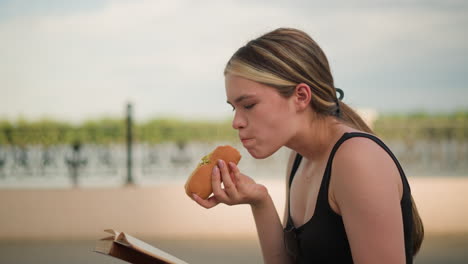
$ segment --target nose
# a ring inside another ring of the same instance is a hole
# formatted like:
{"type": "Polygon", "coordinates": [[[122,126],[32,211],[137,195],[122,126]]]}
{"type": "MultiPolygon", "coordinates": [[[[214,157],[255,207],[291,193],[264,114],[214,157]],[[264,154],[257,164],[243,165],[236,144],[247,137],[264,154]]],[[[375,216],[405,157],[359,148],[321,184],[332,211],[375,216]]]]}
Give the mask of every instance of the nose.
{"type": "Polygon", "coordinates": [[[243,117],[241,113],[237,111],[235,111],[235,113],[234,118],[232,122],[232,126],[233,128],[238,130],[246,127],[247,123],[247,121],[245,117],[243,117]]]}

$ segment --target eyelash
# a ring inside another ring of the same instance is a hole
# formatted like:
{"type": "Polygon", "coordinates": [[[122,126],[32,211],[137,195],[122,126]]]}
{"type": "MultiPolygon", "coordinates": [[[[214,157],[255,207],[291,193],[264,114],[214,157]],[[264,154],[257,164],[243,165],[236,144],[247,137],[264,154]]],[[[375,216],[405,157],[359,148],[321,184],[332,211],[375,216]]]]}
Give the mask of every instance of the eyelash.
{"type": "MultiPolygon", "coordinates": [[[[244,109],[247,109],[248,110],[253,108],[256,104],[255,102],[254,104],[246,105],[245,104],[244,109]]],[[[232,111],[235,111],[235,107],[232,107],[232,111]]]]}
{"type": "Polygon", "coordinates": [[[254,107],[255,106],[255,102],[254,104],[252,104],[244,106],[245,109],[250,109],[254,107]]]}

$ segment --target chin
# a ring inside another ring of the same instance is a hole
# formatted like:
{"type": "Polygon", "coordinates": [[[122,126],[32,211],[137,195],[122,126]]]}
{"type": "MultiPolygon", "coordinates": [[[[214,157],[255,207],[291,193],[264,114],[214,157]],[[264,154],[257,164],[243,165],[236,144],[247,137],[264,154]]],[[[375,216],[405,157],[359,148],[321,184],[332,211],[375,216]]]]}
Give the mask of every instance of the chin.
{"type": "Polygon", "coordinates": [[[247,148],[247,150],[251,156],[255,158],[256,159],[264,159],[269,157],[275,153],[278,149],[274,150],[263,150],[256,148],[247,148]]]}

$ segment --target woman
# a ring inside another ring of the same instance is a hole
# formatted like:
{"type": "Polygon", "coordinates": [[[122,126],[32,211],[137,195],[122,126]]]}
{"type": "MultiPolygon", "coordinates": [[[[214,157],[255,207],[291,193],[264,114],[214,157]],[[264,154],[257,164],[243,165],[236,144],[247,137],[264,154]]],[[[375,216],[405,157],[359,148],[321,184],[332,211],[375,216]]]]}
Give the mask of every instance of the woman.
{"type": "Polygon", "coordinates": [[[225,83],[228,102],[236,110],[232,125],[237,130],[243,145],[254,158],[262,159],[270,156],[284,145],[292,150],[288,165],[286,208],[282,224],[267,189],[239,171],[235,164],[219,161],[212,174],[213,196],[205,200],[195,195],[194,200],[203,207],[210,208],[220,203],[231,205],[250,204],[254,217],[265,263],[412,263],[412,259],[419,249],[423,239],[423,226],[410,192],[410,188],[403,171],[391,152],[353,110],[340,100],[343,96],[343,91],[335,87],[327,59],[320,47],[303,31],[280,28],[249,42],[232,56],[225,69],[225,83]],[[232,169],[232,175],[228,173],[227,165],[232,169]]]}

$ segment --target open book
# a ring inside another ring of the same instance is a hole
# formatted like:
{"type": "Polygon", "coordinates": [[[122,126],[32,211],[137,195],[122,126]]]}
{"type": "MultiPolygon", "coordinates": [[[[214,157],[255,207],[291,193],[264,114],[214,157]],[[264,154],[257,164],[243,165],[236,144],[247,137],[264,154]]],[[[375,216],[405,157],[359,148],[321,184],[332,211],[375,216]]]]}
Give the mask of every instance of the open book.
{"type": "Polygon", "coordinates": [[[94,251],[100,253],[115,257],[128,262],[136,264],[189,264],[167,253],[144,242],[123,232],[119,232],[112,229],[106,229],[105,232],[106,232],[112,235],[98,240],[94,251]]]}

